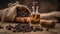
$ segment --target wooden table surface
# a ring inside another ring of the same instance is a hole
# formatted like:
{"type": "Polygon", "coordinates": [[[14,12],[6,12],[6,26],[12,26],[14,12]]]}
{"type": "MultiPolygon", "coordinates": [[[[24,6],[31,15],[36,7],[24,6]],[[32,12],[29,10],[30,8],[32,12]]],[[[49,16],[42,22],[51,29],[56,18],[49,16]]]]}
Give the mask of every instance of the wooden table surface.
{"type": "Polygon", "coordinates": [[[4,29],[0,29],[0,34],[60,34],[60,23],[57,23],[55,27],[56,28],[51,29],[48,31],[47,32],[44,28],[44,31],[40,32],[39,31],[37,32],[32,32],[34,31],[30,32],[26,32],[26,33],[21,32],[17,32],[15,33],[11,31],[6,30],[6,28],[5,27],[9,25],[15,26],[16,23],[12,23],[6,22],[0,22],[0,25],[4,27],[4,29]]]}

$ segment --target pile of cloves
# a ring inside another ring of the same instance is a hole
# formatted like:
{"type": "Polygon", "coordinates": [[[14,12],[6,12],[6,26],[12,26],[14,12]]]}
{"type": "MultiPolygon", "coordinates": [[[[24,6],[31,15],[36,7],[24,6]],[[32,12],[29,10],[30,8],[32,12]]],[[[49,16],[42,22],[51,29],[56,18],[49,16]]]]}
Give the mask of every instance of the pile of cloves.
{"type": "Polygon", "coordinates": [[[14,27],[10,25],[5,27],[7,28],[5,29],[9,30],[12,30],[14,32],[31,32],[32,30],[32,28],[27,24],[17,24],[19,25],[15,25],[14,27]]]}
{"type": "MultiPolygon", "coordinates": [[[[5,29],[10,30],[14,32],[29,32],[34,31],[34,32],[38,31],[42,32],[40,31],[43,31],[43,28],[42,28],[31,26],[28,24],[18,24],[14,26],[14,27],[10,25],[5,27],[7,28],[5,29]]],[[[48,30],[49,29],[45,30],[48,31],[48,30]]]]}
{"type": "Polygon", "coordinates": [[[17,9],[17,16],[20,17],[26,17],[30,16],[30,13],[27,11],[17,9]]]}

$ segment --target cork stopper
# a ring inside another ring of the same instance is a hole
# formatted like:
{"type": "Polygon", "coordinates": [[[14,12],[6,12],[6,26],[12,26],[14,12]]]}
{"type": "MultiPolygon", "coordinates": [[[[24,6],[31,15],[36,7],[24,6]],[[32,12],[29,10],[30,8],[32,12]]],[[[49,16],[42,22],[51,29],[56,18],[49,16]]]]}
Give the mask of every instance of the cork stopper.
{"type": "Polygon", "coordinates": [[[38,2],[33,2],[34,9],[35,8],[38,6],[38,2]]]}

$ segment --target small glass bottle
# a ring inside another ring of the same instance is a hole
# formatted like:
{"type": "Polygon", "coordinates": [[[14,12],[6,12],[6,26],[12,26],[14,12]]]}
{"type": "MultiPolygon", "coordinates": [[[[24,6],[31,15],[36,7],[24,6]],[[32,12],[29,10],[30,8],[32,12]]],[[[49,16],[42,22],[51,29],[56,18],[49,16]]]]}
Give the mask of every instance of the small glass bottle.
{"type": "Polygon", "coordinates": [[[40,13],[38,11],[39,6],[38,8],[38,2],[33,2],[32,10],[33,10],[31,14],[31,24],[34,26],[38,26],[40,23],[40,13]]]}

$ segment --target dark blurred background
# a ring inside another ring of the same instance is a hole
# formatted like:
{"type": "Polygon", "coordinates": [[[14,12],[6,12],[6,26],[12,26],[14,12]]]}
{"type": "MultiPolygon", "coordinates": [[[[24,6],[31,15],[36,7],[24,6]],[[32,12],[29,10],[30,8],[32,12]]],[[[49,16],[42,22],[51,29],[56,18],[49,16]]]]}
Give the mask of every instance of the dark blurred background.
{"type": "Polygon", "coordinates": [[[3,9],[8,8],[8,4],[11,3],[16,3],[14,2],[19,1],[20,4],[28,6],[32,11],[31,7],[32,9],[32,3],[34,2],[38,2],[39,4],[39,12],[44,13],[54,11],[60,11],[60,1],[58,0],[0,0],[0,9],[3,9]]]}

